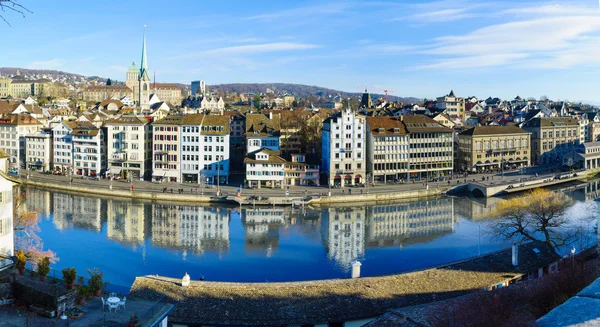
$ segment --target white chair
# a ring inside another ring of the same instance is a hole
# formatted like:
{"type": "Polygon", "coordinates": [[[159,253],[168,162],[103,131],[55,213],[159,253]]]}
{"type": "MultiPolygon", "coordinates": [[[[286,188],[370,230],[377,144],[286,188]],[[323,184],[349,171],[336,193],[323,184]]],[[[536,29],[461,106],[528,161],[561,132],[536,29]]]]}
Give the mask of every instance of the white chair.
{"type": "Polygon", "coordinates": [[[125,297],[119,302],[118,306],[122,306],[123,308],[124,309],[125,309],[126,299],[126,297],[125,297]]]}
{"type": "Polygon", "coordinates": [[[112,291],[109,295],[109,297],[117,297],[117,294],[113,292],[112,291]]]}
{"type": "Polygon", "coordinates": [[[104,308],[107,304],[104,299],[105,298],[101,297],[102,305],[103,310],[104,308]]]}
{"type": "Polygon", "coordinates": [[[113,304],[108,303],[110,304],[108,304],[109,308],[109,312],[113,309],[115,310],[115,314],[119,306],[119,303],[113,304]]]}

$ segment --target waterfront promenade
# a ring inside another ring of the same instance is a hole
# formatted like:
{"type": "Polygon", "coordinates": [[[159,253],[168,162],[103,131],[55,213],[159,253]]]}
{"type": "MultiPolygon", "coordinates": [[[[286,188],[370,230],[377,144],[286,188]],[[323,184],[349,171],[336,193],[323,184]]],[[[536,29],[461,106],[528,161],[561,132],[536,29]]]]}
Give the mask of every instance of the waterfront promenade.
{"type": "Polygon", "coordinates": [[[233,198],[241,191],[241,198],[247,198],[251,196],[276,199],[276,203],[284,203],[294,198],[305,199],[313,199],[313,203],[332,203],[381,201],[441,195],[451,188],[473,182],[480,184],[518,183],[522,180],[537,177],[552,176],[556,173],[545,166],[529,167],[526,172],[516,171],[508,171],[503,173],[479,174],[455,177],[448,184],[447,180],[435,182],[418,181],[407,183],[392,183],[384,184],[378,183],[374,186],[335,188],[331,188],[323,186],[291,186],[287,189],[272,189],[268,188],[256,189],[241,188],[244,175],[232,175],[230,185],[205,185],[200,188],[197,184],[177,183],[160,183],[135,180],[131,182],[120,180],[93,180],[85,179],[80,176],[69,176],[42,174],[37,172],[31,172],[17,176],[8,176],[15,182],[37,187],[100,195],[155,200],[170,200],[186,202],[214,202],[225,201],[226,197],[233,198]]]}

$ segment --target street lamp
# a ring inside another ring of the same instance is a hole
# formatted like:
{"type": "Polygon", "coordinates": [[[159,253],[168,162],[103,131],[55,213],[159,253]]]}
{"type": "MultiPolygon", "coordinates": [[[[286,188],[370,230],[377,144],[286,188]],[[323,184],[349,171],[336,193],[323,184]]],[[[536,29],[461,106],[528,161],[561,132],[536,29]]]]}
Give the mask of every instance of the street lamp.
{"type": "Polygon", "coordinates": [[[574,269],[574,257],[576,250],[577,249],[573,246],[571,249],[572,259],[572,266],[574,269]]]}

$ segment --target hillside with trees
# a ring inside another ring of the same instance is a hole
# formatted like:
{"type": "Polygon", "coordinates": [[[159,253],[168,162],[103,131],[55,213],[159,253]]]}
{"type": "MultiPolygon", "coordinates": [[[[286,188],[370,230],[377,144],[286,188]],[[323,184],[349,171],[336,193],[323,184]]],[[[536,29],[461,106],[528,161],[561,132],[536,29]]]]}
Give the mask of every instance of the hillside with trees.
{"type": "MultiPolygon", "coordinates": [[[[317,86],[299,84],[285,83],[234,83],[230,84],[209,85],[210,91],[229,93],[266,93],[268,89],[272,90],[278,95],[289,94],[297,97],[304,98],[311,96],[314,96],[326,98],[338,96],[344,97],[360,97],[363,92],[348,92],[317,86]]],[[[402,97],[390,95],[389,98],[390,101],[399,101],[405,103],[414,103],[422,101],[422,99],[411,97],[402,97]]],[[[372,99],[385,98],[385,94],[371,94],[372,99]]]]}

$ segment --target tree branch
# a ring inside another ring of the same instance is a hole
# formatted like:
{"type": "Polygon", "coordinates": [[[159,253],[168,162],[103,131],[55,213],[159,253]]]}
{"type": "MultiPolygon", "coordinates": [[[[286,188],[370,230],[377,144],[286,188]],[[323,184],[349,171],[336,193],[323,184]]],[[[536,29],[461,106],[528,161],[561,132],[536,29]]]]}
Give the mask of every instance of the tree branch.
{"type": "MultiPolygon", "coordinates": [[[[18,3],[19,0],[0,0],[0,9],[3,13],[10,12],[15,12],[21,14],[24,19],[25,17],[25,13],[34,13],[28,9],[24,6],[18,3]]],[[[0,14],[0,18],[9,26],[11,26],[9,22],[6,19],[3,14],[0,14]]]]}

